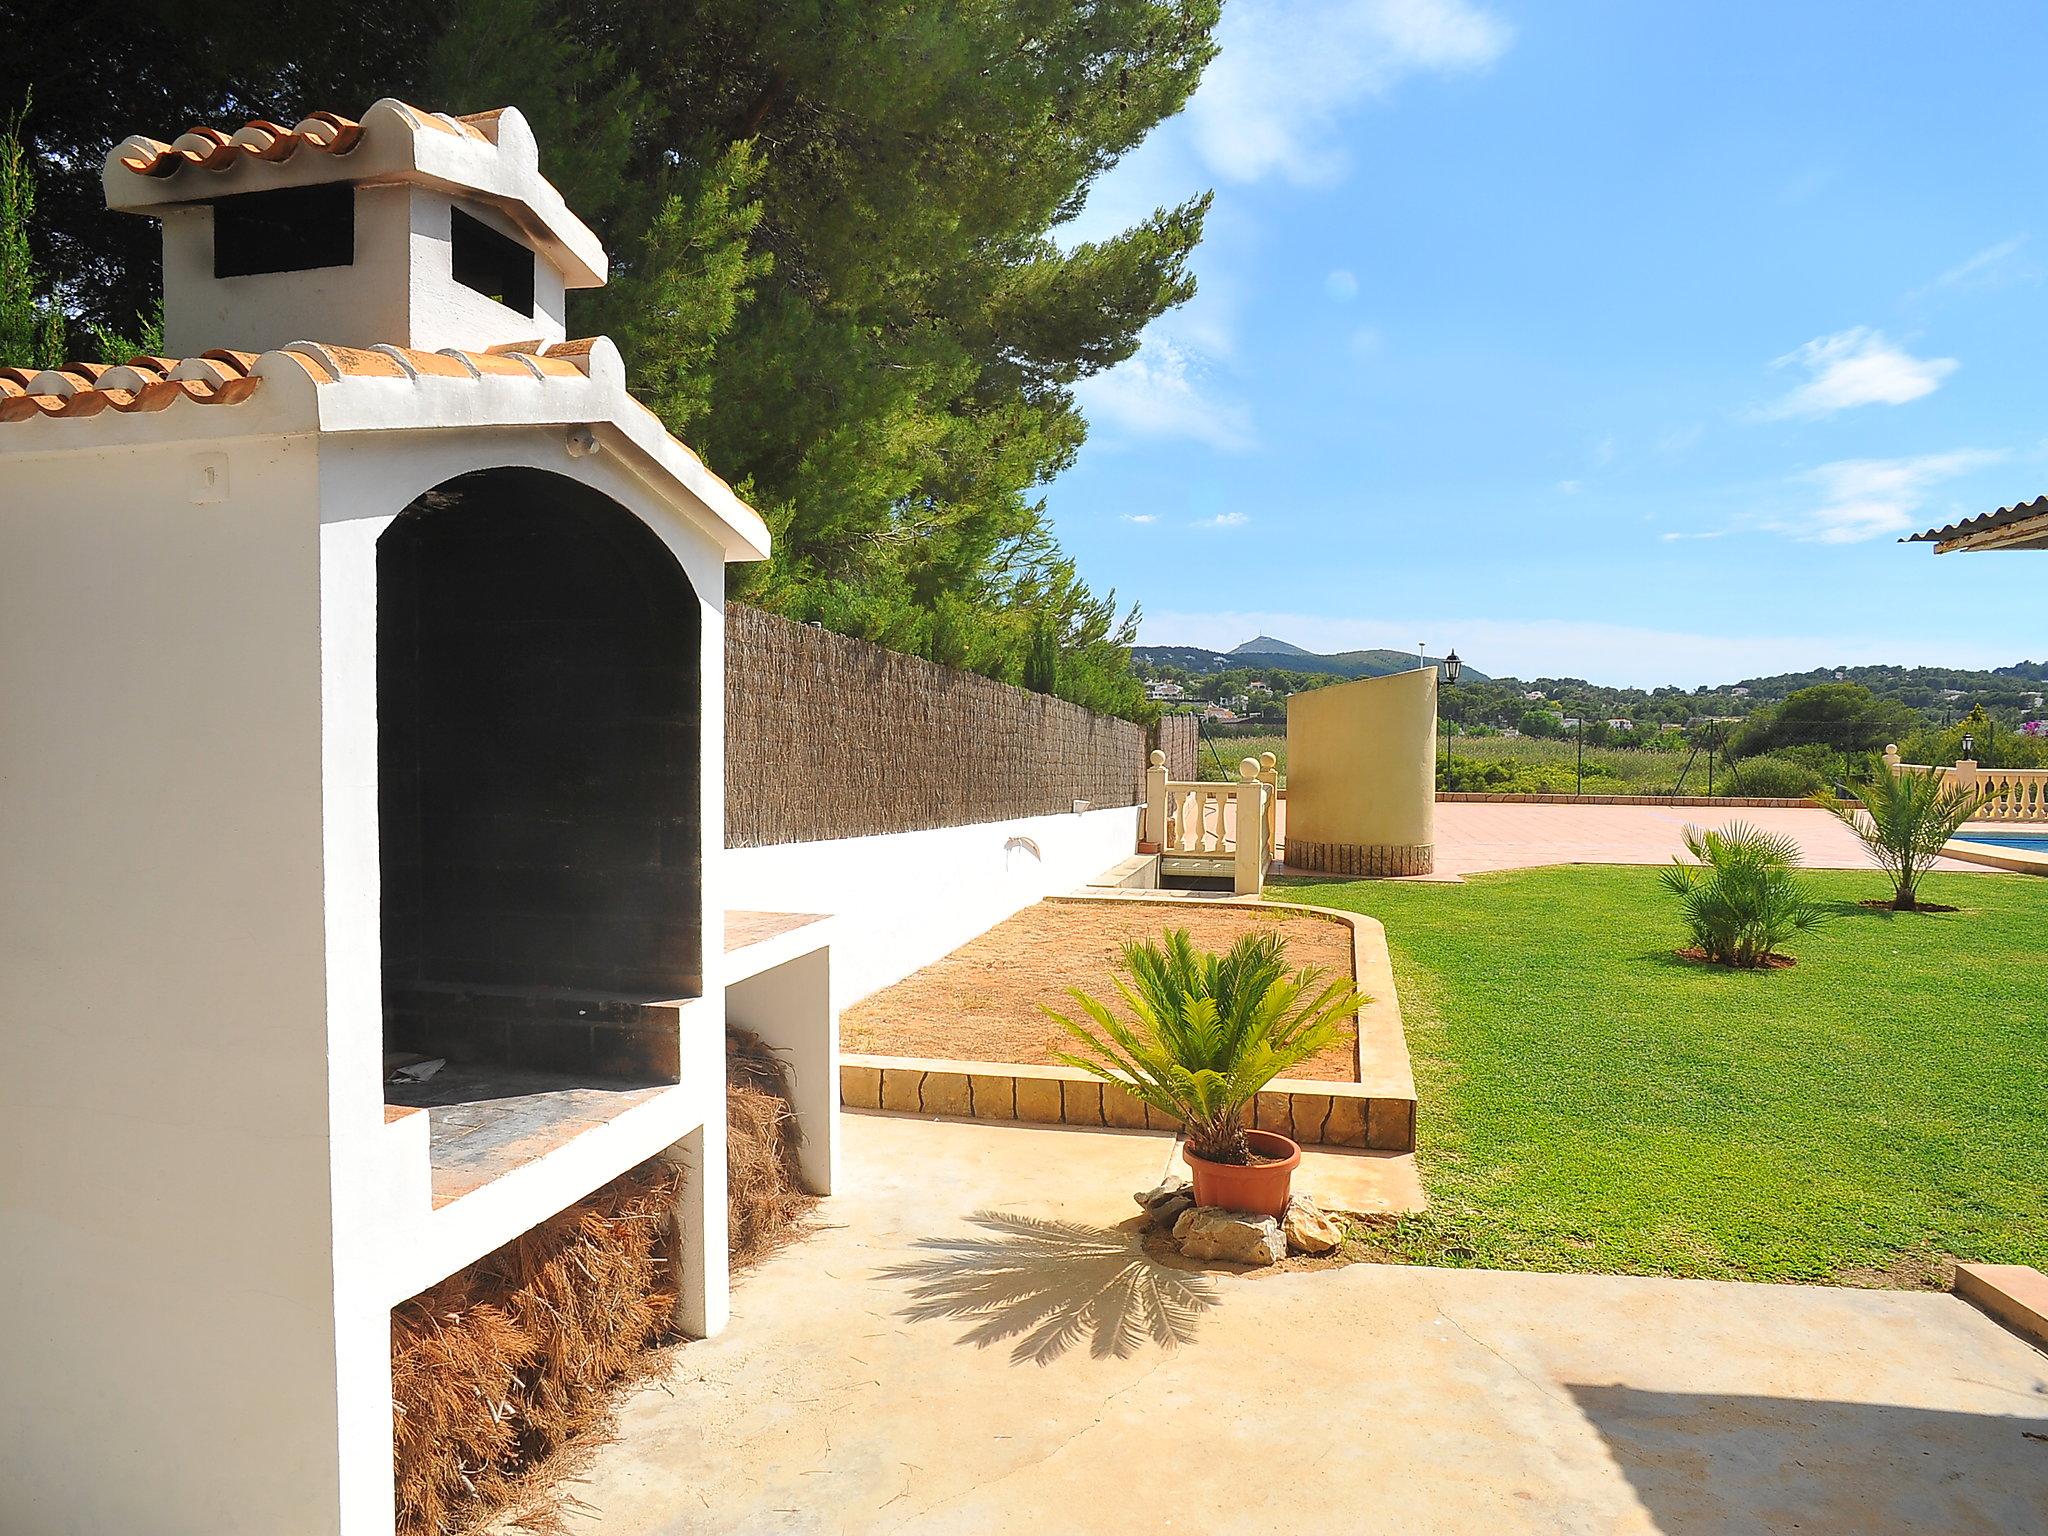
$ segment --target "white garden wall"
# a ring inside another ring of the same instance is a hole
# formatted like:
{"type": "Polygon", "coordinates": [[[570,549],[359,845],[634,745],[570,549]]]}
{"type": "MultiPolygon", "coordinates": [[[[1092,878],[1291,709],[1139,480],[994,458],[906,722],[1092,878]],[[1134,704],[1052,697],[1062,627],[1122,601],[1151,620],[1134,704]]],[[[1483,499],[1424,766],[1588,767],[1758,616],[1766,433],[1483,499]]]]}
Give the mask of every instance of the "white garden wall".
{"type": "Polygon", "coordinates": [[[828,841],[729,850],[722,859],[726,901],[731,909],[828,913],[837,917],[832,951],[841,1007],[850,1004],[915,971],[1046,895],[1074,890],[1134,851],[1143,807],[1128,806],[828,841]]]}

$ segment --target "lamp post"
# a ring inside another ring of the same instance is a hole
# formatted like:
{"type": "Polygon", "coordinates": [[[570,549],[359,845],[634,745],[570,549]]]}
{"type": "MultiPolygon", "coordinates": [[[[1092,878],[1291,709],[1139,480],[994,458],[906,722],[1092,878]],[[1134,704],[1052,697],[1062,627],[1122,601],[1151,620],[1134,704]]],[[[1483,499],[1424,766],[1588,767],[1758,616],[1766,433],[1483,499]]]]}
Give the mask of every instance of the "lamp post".
{"type": "MultiPolygon", "coordinates": [[[[1447,792],[1451,786],[1453,721],[1447,711],[1442,711],[1445,730],[1444,773],[1444,785],[1447,792]]],[[[1462,662],[1453,648],[1442,662],[1442,670],[1445,686],[1454,688],[1458,683],[1462,662]]]]}
{"type": "Polygon", "coordinates": [[[1971,732],[1966,731],[1963,735],[1961,741],[1961,752],[1964,759],[1971,760],[1975,758],[1975,748],[1974,737],[1971,732]]]}

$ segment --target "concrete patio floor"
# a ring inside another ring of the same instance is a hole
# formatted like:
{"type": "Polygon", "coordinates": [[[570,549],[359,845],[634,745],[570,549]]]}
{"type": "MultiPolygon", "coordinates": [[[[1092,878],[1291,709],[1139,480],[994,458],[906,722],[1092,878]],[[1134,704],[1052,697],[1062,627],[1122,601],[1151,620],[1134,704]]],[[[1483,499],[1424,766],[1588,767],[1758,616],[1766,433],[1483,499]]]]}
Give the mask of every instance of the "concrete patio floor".
{"type": "MultiPolygon", "coordinates": [[[[1685,826],[1719,827],[1736,820],[1797,838],[1809,868],[1873,869],[1867,854],[1853,834],[1830,814],[1818,808],[1468,802],[1445,801],[1435,805],[1435,870],[1427,879],[1451,879],[1482,872],[1575,863],[1663,865],[1681,852],[1685,826]]],[[[1976,866],[1942,857],[1934,869],[1966,873],[1976,866]]]]}
{"type": "Polygon", "coordinates": [[[850,1114],[845,1121],[846,1191],[822,1205],[818,1231],[742,1278],[725,1335],[680,1349],[668,1389],[638,1393],[572,1493],[590,1507],[571,1523],[610,1536],[721,1532],[1257,1532],[1308,1527],[1355,1532],[1728,1534],[2048,1531],[2048,1359],[1949,1295],[1369,1266],[1262,1275],[1171,1270],[1146,1262],[1121,1224],[1172,1146],[1162,1135],[850,1114]]]}

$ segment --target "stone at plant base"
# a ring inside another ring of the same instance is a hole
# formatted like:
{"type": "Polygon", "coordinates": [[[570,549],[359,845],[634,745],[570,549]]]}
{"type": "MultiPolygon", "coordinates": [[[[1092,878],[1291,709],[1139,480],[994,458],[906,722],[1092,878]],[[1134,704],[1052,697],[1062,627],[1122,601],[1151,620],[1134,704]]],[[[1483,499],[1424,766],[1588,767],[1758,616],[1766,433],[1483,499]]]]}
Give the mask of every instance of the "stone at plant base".
{"type": "Polygon", "coordinates": [[[1184,1191],[1168,1198],[1146,1212],[1146,1220],[1150,1227],[1161,1229],[1171,1229],[1176,1226],[1180,1217],[1195,1208],[1194,1198],[1191,1192],[1184,1191]]]}
{"type": "Polygon", "coordinates": [[[1141,1208],[1150,1211],[1178,1196],[1191,1193],[1191,1182],[1185,1177],[1175,1173],[1168,1173],[1151,1189],[1133,1194],[1133,1198],[1141,1208]]]}
{"type": "Polygon", "coordinates": [[[1184,1257],[1200,1260],[1214,1260],[1259,1265],[1278,1263],[1285,1255],[1286,1245],[1278,1224],[1273,1218],[1211,1207],[1194,1207],[1179,1217],[1173,1228],[1174,1239],[1184,1257]]]}
{"type": "Polygon", "coordinates": [[[1135,1194],[1134,1199],[1144,1212],[1150,1227],[1171,1228],[1181,1215],[1195,1206],[1191,1185],[1185,1177],[1169,1174],[1151,1190],[1135,1194]]]}
{"type": "Polygon", "coordinates": [[[1282,1223],[1283,1232],[1289,1249],[1294,1252],[1312,1255],[1326,1254],[1340,1248],[1343,1238],[1343,1228],[1336,1219],[1324,1211],[1309,1196],[1297,1194],[1290,1201],[1282,1223]]]}

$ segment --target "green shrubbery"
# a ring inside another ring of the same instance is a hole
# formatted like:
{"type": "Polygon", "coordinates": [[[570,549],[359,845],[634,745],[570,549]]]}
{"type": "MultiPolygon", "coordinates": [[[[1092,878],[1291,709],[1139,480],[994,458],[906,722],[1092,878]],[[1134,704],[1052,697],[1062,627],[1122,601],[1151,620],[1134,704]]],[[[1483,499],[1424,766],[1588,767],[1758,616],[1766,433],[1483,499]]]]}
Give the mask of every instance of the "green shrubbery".
{"type": "Polygon", "coordinates": [[[1822,803],[1860,837],[1874,861],[1894,884],[1894,908],[1905,912],[1918,909],[1918,885],[1957,830],[1983,807],[1984,795],[1979,789],[1958,787],[1933,771],[1893,773],[1882,768],[1871,777],[1853,786],[1854,802],[1827,795],[1822,803]]]}
{"type": "Polygon", "coordinates": [[[1825,910],[1812,900],[1796,873],[1801,851],[1795,838],[1769,833],[1737,821],[1717,830],[1688,826],[1684,834],[1685,847],[1696,863],[1676,861],[1662,871],[1663,884],[1679,898],[1682,917],[1700,955],[1711,962],[1738,968],[1757,968],[1785,959],[1777,947],[1796,932],[1809,930],[1822,922],[1825,910]]]}
{"type": "Polygon", "coordinates": [[[1969,755],[1983,767],[2018,768],[2048,768],[2048,737],[2035,736],[1996,726],[1981,710],[1973,710],[1970,715],[1948,727],[1916,729],[1897,741],[1903,761],[1933,766],[1949,765],[1969,755]],[[1971,736],[1971,753],[1964,754],[1963,736],[1971,736]]]}
{"type": "Polygon", "coordinates": [[[1723,797],[1806,798],[1825,788],[1828,781],[1820,771],[1788,754],[1771,754],[1743,760],[1717,775],[1711,793],[1723,797]]]}

